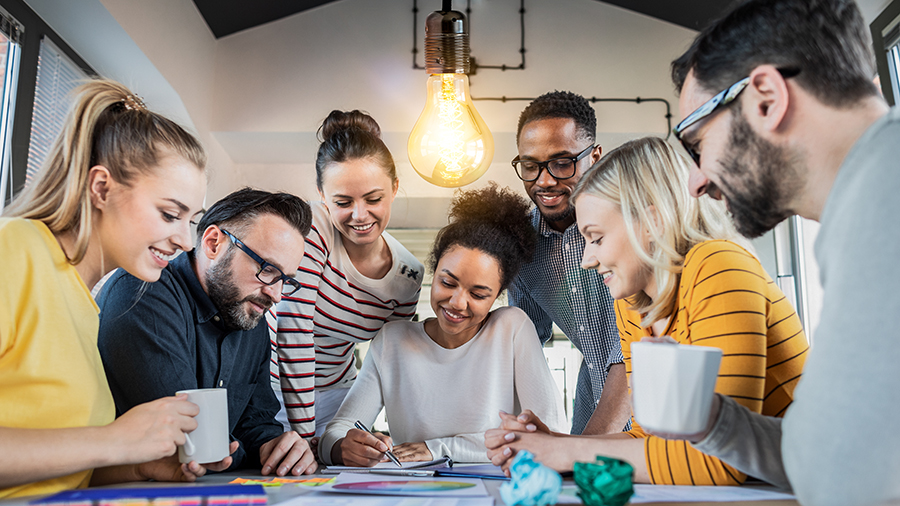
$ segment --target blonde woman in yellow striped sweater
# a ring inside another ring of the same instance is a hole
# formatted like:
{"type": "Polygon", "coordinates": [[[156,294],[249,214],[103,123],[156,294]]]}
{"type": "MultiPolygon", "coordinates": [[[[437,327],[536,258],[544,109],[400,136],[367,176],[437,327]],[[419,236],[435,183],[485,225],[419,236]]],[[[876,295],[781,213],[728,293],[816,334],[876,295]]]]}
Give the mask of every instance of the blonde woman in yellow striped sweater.
{"type": "MultiPolygon", "coordinates": [[[[724,352],[715,391],[768,416],[782,416],[790,404],[809,346],[795,311],[753,255],[744,248],[721,203],[704,196],[697,200],[688,195],[688,162],[659,138],[645,138],[627,143],[611,152],[586,173],[574,194],[580,230],[587,240],[582,268],[597,269],[616,301],[616,312],[627,376],[631,374],[630,344],[648,337],[669,336],[682,344],[718,347],[724,352]]],[[[636,482],[687,485],[740,485],[747,477],[718,460],[694,449],[687,441],[663,439],[646,433],[636,422],[630,432],[600,436],[570,436],[551,433],[528,411],[516,418],[505,414],[500,428],[486,432],[488,455],[494,463],[508,465],[516,450],[526,449],[535,454],[538,460],[560,471],[570,470],[574,461],[592,461],[597,454],[623,458],[634,465],[636,482]]]]}

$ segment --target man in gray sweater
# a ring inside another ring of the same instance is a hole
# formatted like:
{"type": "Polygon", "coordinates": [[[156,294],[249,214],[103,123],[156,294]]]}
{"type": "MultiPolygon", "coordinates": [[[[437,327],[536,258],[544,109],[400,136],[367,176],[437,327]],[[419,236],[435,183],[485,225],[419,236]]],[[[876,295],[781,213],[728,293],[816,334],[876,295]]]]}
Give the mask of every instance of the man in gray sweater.
{"type": "Polygon", "coordinates": [[[890,110],[873,82],[874,64],[867,29],[853,0],[750,0],[703,31],[672,68],[684,119],[674,131],[696,163],[691,175],[691,191],[696,197],[704,194],[726,201],[739,230],[748,237],[759,236],[793,213],[822,222],[815,249],[825,293],[822,318],[791,408],[782,421],[752,413],[726,397],[717,396],[707,431],[688,437],[696,447],[752,475],[793,490],[803,505],[875,505],[900,499],[900,432],[896,429],[900,414],[900,333],[886,320],[900,313],[900,222],[896,215],[900,182],[900,110],[890,110]]]}

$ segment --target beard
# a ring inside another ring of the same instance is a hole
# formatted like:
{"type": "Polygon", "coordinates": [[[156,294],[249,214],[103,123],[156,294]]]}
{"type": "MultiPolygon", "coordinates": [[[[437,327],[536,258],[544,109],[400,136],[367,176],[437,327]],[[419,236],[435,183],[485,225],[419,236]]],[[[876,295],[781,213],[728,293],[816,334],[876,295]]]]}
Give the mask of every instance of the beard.
{"type": "MultiPolygon", "coordinates": [[[[568,205],[565,209],[551,214],[543,212],[541,204],[540,205],[538,195],[543,192],[538,192],[531,196],[532,200],[536,205],[544,220],[550,222],[559,222],[567,219],[574,215],[575,211],[575,207],[570,200],[567,201],[568,205]]],[[[554,194],[558,192],[550,192],[554,194]]]]}
{"type": "Polygon", "coordinates": [[[255,328],[265,313],[251,313],[244,307],[244,303],[249,301],[268,309],[275,303],[267,297],[250,295],[242,298],[240,291],[234,280],[234,275],[231,266],[235,249],[232,245],[226,256],[218,262],[213,263],[207,270],[206,274],[208,294],[214,305],[219,311],[224,325],[229,328],[239,330],[251,330],[255,328]]]}
{"type": "Polygon", "coordinates": [[[719,184],[737,231],[745,237],[752,239],[762,235],[795,213],[790,207],[790,199],[801,187],[798,171],[799,160],[789,154],[785,148],[776,145],[756,134],[739,110],[735,109],[733,116],[733,123],[724,157],[721,163],[724,170],[719,184]]]}

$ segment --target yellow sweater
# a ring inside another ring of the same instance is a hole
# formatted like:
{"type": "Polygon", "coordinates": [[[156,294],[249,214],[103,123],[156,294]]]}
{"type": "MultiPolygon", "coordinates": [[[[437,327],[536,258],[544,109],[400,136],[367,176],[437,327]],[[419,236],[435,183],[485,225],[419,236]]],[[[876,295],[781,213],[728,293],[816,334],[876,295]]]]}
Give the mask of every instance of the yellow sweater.
{"type": "MultiPolygon", "coordinates": [[[[97,347],[99,309],[74,266],[70,265],[54,236],[42,222],[13,218],[0,218],[0,350],[0,426],[19,428],[63,428],[104,425],[114,421],[115,410],[97,347]]],[[[0,489],[0,500],[17,496],[49,493],[71,488],[87,486],[91,475],[89,470],[50,480],[0,489]]]]}
{"type": "MultiPolygon", "coordinates": [[[[729,396],[753,411],[771,416],[782,417],[790,404],[808,352],[808,344],[799,319],[789,301],[766,273],[756,258],[734,243],[718,240],[700,243],[687,253],[678,289],[676,311],[664,333],[682,344],[717,347],[724,350],[715,392],[729,396]]],[[[646,463],[651,481],[655,484],[700,485],[740,485],[746,476],[715,458],[703,454],[684,441],[666,440],[646,434],[634,421],[631,437],[645,438],[646,463]]],[[[649,335],[651,331],[640,327],[641,315],[630,309],[628,301],[618,300],[615,306],[627,376],[631,374],[631,343],[649,335]]]]}

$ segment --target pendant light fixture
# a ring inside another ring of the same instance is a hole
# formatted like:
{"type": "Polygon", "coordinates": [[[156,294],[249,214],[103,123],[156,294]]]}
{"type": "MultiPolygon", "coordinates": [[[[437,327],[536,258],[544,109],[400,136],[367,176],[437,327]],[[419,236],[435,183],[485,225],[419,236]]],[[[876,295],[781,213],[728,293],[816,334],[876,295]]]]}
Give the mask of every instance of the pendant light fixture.
{"type": "Polygon", "coordinates": [[[426,19],[425,34],[425,68],[428,75],[426,104],[410,135],[408,142],[408,154],[411,164],[418,174],[431,183],[443,187],[458,187],[471,183],[483,175],[490,166],[494,151],[493,137],[473,104],[469,89],[470,53],[467,21],[463,13],[451,10],[451,0],[443,0],[442,10],[431,13],[426,19]]]}

